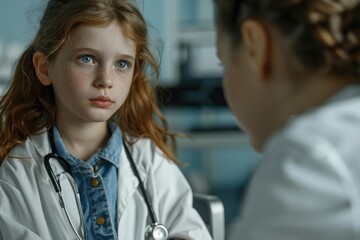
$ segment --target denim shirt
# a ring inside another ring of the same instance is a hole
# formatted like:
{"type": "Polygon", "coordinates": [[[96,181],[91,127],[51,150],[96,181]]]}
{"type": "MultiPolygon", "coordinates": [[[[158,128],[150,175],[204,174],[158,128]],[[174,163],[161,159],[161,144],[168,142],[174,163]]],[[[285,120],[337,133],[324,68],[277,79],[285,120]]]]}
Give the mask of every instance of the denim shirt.
{"type": "Polygon", "coordinates": [[[120,153],[122,146],[122,138],[120,129],[114,122],[108,126],[111,132],[111,136],[106,146],[100,149],[86,161],[80,160],[70,154],[66,149],[56,126],[53,127],[53,132],[55,148],[58,154],[66,160],[69,166],[70,173],[74,179],[79,191],[84,218],[86,231],[86,239],[91,240],[95,239],[100,240],[104,240],[117,239],[117,202],[118,190],[117,186],[118,178],[117,174],[120,160],[120,153]]]}

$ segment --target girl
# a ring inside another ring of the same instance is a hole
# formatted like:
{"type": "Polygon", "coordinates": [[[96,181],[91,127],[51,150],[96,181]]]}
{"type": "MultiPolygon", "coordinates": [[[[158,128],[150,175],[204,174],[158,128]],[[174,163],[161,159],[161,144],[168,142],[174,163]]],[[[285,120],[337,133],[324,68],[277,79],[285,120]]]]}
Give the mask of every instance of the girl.
{"type": "Polygon", "coordinates": [[[0,239],[127,239],[167,239],[166,234],[172,239],[211,239],[206,227],[197,213],[192,207],[192,195],[190,187],[176,165],[176,159],[168,140],[174,140],[175,135],[169,132],[166,122],[157,105],[154,92],[149,82],[153,75],[145,75],[151,71],[158,77],[158,66],[148,47],[147,29],[141,13],[126,0],[82,0],[70,1],[50,0],[45,11],[36,37],[20,58],[10,87],[0,102],[1,121],[0,126],[0,158],[2,163],[0,171],[0,239]]]}
{"type": "Polygon", "coordinates": [[[233,226],[230,239],[263,240],[305,240],[351,240],[360,239],[360,109],[360,88],[359,84],[360,72],[360,0],[216,0],[216,14],[218,53],[225,67],[223,84],[227,102],[244,130],[248,133],[254,147],[263,154],[263,159],[254,174],[247,189],[247,195],[240,216],[233,226]]]}

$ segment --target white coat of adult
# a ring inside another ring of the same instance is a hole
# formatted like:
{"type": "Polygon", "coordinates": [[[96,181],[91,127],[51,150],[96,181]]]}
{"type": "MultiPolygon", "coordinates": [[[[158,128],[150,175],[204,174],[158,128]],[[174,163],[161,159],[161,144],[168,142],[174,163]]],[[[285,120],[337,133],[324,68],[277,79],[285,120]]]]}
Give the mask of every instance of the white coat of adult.
{"type": "MultiPolygon", "coordinates": [[[[15,147],[9,154],[12,158],[6,157],[0,168],[0,240],[20,240],[24,239],[41,240],[77,239],[59,203],[57,195],[44,167],[44,158],[50,151],[47,133],[30,137],[26,142],[15,147]],[[22,158],[13,158],[18,155],[22,158]]],[[[200,216],[192,206],[192,191],[178,167],[166,159],[154,145],[148,140],[139,140],[136,144],[130,147],[131,154],[137,166],[140,175],[151,200],[153,207],[159,221],[168,227],[171,239],[209,240],[211,237],[200,216]]],[[[143,198],[138,188],[139,183],[131,168],[123,148],[120,155],[120,163],[118,175],[118,239],[135,240],[144,239],[146,227],[150,222],[148,211],[143,198]]],[[[69,213],[79,233],[80,231],[80,219],[76,205],[74,192],[66,179],[62,177],[62,189],[69,213]]]]}
{"type": "Polygon", "coordinates": [[[284,128],[273,135],[264,147],[264,157],[253,175],[242,211],[237,220],[232,224],[231,240],[245,239],[250,240],[360,240],[360,158],[359,150],[360,122],[360,87],[355,85],[346,87],[330,99],[327,103],[320,107],[312,109],[300,116],[294,116],[284,128]]]}

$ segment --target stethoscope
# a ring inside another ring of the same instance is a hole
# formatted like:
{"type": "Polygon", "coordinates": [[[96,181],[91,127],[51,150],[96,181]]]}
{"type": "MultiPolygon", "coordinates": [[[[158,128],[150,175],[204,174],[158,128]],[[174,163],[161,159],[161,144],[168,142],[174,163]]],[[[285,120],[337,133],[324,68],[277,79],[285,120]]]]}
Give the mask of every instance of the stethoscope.
{"type": "MultiPolygon", "coordinates": [[[[85,223],[81,207],[80,199],[76,185],[70,174],[66,171],[61,173],[56,176],[50,164],[50,160],[57,160],[57,162],[63,166],[66,162],[66,160],[56,153],[55,145],[50,133],[49,134],[50,143],[52,152],[48,154],[44,157],[44,162],[45,168],[52,184],[57,194],[59,199],[59,203],[65,214],[71,228],[76,236],[78,240],[82,240],[86,239],[85,232],[85,223]],[[76,202],[80,217],[81,225],[81,234],[79,234],[74,225],[71,219],[64,200],[62,195],[62,191],[60,183],[60,175],[63,174],[67,177],[74,192],[76,197],[76,202]],[[80,237],[84,235],[84,238],[80,237]]],[[[137,178],[139,182],[139,190],[143,197],[148,210],[150,216],[151,222],[145,229],[145,240],[168,240],[169,235],[167,227],[165,225],[158,223],[157,217],[154,210],[139,174],[138,170],[127,146],[123,139],[123,145],[128,159],[133,172],[137,178]]]]}

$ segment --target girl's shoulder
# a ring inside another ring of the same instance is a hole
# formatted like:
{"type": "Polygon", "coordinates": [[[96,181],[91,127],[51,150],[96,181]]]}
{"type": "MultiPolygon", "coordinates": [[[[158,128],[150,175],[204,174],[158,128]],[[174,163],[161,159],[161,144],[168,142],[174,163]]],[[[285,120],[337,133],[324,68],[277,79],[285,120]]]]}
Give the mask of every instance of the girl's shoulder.
{"type": "Polygon", "coordinates": [[[43,140],[48,138],[46,132],[35,136],[31,136],[25,140],[26,141],[15,146],[5,158],[0,167],[0,179],[8,181],[12,180],[21,179],[33,178],[37,175],[43,175],[45,170],[43,166],[43,158],[46,154],[48,150],[49,144],[43,140]]]}
{"type": "Polygon", "coordinates": [[[161,166],[166,168],[166,165],[176,165],[172,161],[168,159],[165,155],[156,145],[151,139],[147,138],[139,138],[131,145],[127,144],[133,159],[138,168],[146,172],[148,172],[161,166]]]}
{"type": "Polygon", "coordinates": [[[17,145],[13,148],[5,159],[9,160],[16,159],[26,159],[24,158],[32,159],[36,159],[40,157],[43,157],[50,152],[50,144],[48,139],[48,135],[46,131],[43,132],[37,135],[32,135],[27,138],[24,142],[17,145]]]}

